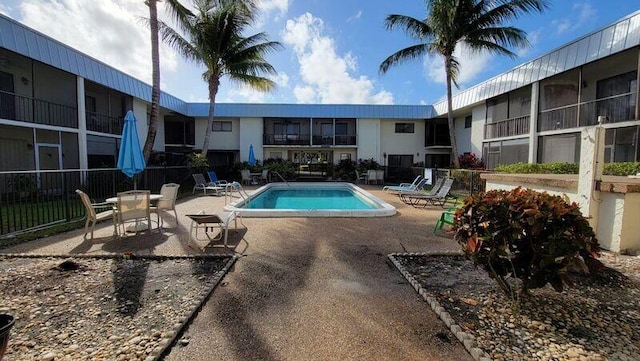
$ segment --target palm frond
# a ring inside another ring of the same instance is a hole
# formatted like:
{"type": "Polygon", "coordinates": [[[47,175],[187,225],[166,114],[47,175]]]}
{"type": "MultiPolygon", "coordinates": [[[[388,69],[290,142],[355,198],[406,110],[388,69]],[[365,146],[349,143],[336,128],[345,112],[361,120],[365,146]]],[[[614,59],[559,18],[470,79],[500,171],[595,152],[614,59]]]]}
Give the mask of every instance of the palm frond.
{"type": "Polygon", "coordinates": [[[158,28],[159,34],[163,42],[170,46],[188,60],[193,61],[198,61],[199,59],[197,50],[193,46],[188,40],[184,38],[177,32],[162,21],[158,21],[158,28]]]}
{"type": "Polygon", "coordinates": [[[405,61],[412,60],[417,60],[421,57],[429,52],[429,44],[418,44],[400,50],[385,59],[381,64],[379,68],[379,73],[383,74],[387,72],[389,68],[405,61]]]}
{"type": "Polygon", "coordinates": [[[426,41],[433,36],[433,32],[424,20],[419,20],[415,18],[405,15],[391,14],[386,17],[385,22],[386,29],[389,30],[401,29],[411,38],[422,41],[426,41]]]}
{"type": "Polygon", "coordinates": [[[250,87],[262,92],[267,92],[272,90],[276,87],[276,83],[272,80],[265,77],[249,75],[247,74],[229,74],[229,79],[232,83],[251,86],[250,87]]]}

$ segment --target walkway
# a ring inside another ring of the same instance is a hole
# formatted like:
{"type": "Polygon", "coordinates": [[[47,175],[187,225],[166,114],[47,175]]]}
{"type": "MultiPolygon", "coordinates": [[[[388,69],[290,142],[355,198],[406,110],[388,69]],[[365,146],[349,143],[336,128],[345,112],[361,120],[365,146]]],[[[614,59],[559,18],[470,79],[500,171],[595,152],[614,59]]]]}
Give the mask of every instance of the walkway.
{"type": "MultiPolygon", "coordinates": [[[[243,219],[249,229],[230,235],[230,242],[237,252],[244,254],[204,306],[186,332],[184,338],[190,340],[186,346],[175,345],[167,360],[252,360],[466,360],[471,358],[421,298],[387,260],[386,255],[395,252],[417,252],[458,249],[452,240],[431,236],[431,230],[441,209],[424,210],[411,208],[398,201],[397,197],[378,191],[382,187],[364,186],[370,191],[399,208],[395,217],[346,219],[337,218],[243,219]]],[[[79,231],[56,236],[15,247],[3,252],[66,253],[98,253],[131,251],[141,254],[189,254],[226,252],[220,245],[189,241],[187,215],[202,210],[217,211],[223,207],[223,198],[200,196],[179,202],[180,225],[176,228],[171,215],[165,219],[166,230],[161,234],[156,232],[118,240],[111,240],[109,224],[103,223],[93,242],[83,241],[79,231]]]]}

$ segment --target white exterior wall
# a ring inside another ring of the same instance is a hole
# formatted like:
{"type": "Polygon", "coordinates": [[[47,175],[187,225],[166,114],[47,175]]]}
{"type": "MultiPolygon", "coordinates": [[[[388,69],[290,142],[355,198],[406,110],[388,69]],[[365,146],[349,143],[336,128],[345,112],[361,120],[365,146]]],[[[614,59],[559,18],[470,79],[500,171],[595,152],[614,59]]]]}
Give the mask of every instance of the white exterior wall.
{"type": "Polygon", "coordinates": [[[424,161],[425,137],[425,122],[421,120],[401,120],[403,119],[394,120],[386,119],[381,121],[381,133],[380,138],[381,148],[377,161],[382,164],[382,156],[380,153],[387,153],[387,155],[407,155],[412,154],[414,158],[413,162],[424,161]],[[414,123],[414,133],[395,133],[395,123],[414,123]]]}
{"type": "Polygon", "coordinates": [[[482,157],[482,153],[484,136],[484,128],[486,121],[486,105],[480,105],[472,108],[472,116],[471,141],[471,152],[476,154],[478,157],[482,157]]]}
{"type": "MultiPolygon", "coordinates": [[[[147,103],[137,98],[134,98],[133,103],[133,112],[137,122],[136,122],[139,140],[140,140],[140,146],[144,147],[148,131],[147,114],[147,103]]],[[[163,126],[164,122],[162,118],[159,122],[153,149],[161,151],[164,150],[164,132],[159,132],[160,128],[164,129],[163,126]],[[160,147],[157,146],[160,140],[162,146],[160,147]]]]}
{"type": "Polygon", "coordinates": [[[462,154],[466,152],[470,152],[473,153],[473,149],[471,141],[472,133],[472,128],[465,128],[465,116],[454,118],[456,138],[456,142],[458,147],[458,153],[462,154]]]}
{"type": "Polygon", "coordinates": [[[255,158],[261,162],[264,160],[263,145],[263,118],[241,118],[239,121],[239,141],[240,161],[247,161],[248,159],[250,146],[253,145],[255,158]]]}
{"type": "MultiPolygon", "coordinates": [[[[357,119],[357,139],[358,151],[357,158],[360,159],[370,159],[372,158],[380,163],[382,158],[382,153],[380,141],[381,137],[381,119],[357,119]]],[[[357,161],[357,159],[352,160],[357,161]]]]}
{"type": "Polygon", "coordinates": [[[240,119],[215,119],[221,121],[231,121],[232,125],[232,132],[212,132],[210,147],[210,149],[223,150],[240,150],[240,119]]]}

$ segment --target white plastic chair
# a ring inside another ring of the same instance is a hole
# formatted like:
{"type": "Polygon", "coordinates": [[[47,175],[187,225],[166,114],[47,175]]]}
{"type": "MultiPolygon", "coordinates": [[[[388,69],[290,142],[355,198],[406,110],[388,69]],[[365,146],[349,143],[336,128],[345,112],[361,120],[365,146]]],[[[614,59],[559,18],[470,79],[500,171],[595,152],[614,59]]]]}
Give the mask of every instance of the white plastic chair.
{"type": "Polygon", "coordinates": [[[151,212],[156,214],[161,228],[163,225],[163,218],[161,215],[161,211],[170,210],[174,211],[175,218],[178,223],[178,218],[177,213],[175,209],[175,205],[177,197],[178,192],[180,185],[175,183],[170,183],[162,185],[160,192],[162,198],[157,201],[155,206],[151,207],[151,212]]]}
{"type": "Polygon", "coordinates": [[[150,203],[150,191],[146,190],[131,190],[133,191],[122,192],[117,194],[117,205],[115,215],[116,221],[118,228],[122,226],[124,231],[120,234],[125,234],[127,230],[124,225],[130,222],[135,222],[134,230],[137,234],[141,220],[147,222],[146,226],[147,230],[151,230],[150,203]]]}
{"type": "Polygon", "coordinates": [[[111,218],[114,226],[114,235],[117,233],[114,209],[114,204],[105,202],[99,203],[91,203],[89,196],[78,188],[76,191],[85,207],[86,213],[85,230],[84,239],[86,239],[87,234],[91,232],[91,239],[93,239],[93,233],[95,225],[97,222],[111,218]]]}

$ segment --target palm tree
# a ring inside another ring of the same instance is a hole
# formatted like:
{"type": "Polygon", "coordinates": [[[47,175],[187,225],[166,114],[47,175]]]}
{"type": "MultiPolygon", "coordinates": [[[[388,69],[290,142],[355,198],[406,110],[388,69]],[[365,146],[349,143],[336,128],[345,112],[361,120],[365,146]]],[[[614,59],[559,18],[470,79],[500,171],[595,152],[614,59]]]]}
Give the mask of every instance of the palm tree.
{"type": "Polygon", "coordinates": [[[174,0],[168,0],[180,32],[169,27],[164,22],[159,22],[159,30],[164,41],[175,49],[187,59],[203,64],[206,69],[202,75],[208,86],[210,103],[207,128],[201,153],[206,156],[209,145],[215,106],[215,99],[219,89],[221,77],[226,76],[233,82],[246,85],[260,91],[269,91],[275,87],[275,83],[262,74],[276,74],[275,70],[265,59],[265,55],[281,48],[280,43],[267,40],[267,35],[263,32],[248,36],[242,34],[253,24],[257,7],[254,0],[193,0],[195,11],[191,11],[174,0]]]}
{"type": "Polygon", "coordinates": [[[143,149],[143,155],[146,163],[148,162],[154,143],[157,131],[157,124],[159,116],[160,79],[159,43],[158,38],[157,0],[148,0],[144,2],[149,8],[150,17],[149,21],[151,36],[152,71],[151,113],[150,114],[149,127],[146,140],[143,149]]]}
{"type": "Polygon", "coordinates": [[[393,14],[386,17],[385,22],[387,30],[400,29],[419,43],[398,51],[385,59],[381,64],[379,70],[382,75],[391,67],[408,60],[415,60],[427,55],[441,55],[444,59],[445,70],[446,74],[448,122],[452,158],[454,167],[459,168],[457,147],[452,109],[452,83],[458,86],[456,81],[460,66],[458,59],[454,56],[454,52],[459,43],[465,44],[473,51],[487,51],[498,55],[517,56],[507,47],[524,47],[529,45],[523,30],[510,26],[502,26],[502,24],[516,19],[522,15],[534,12],[541,12],[549,5],[547,0],[426,0],[427,16],[423,21],[409,16],[393,14]]]}

